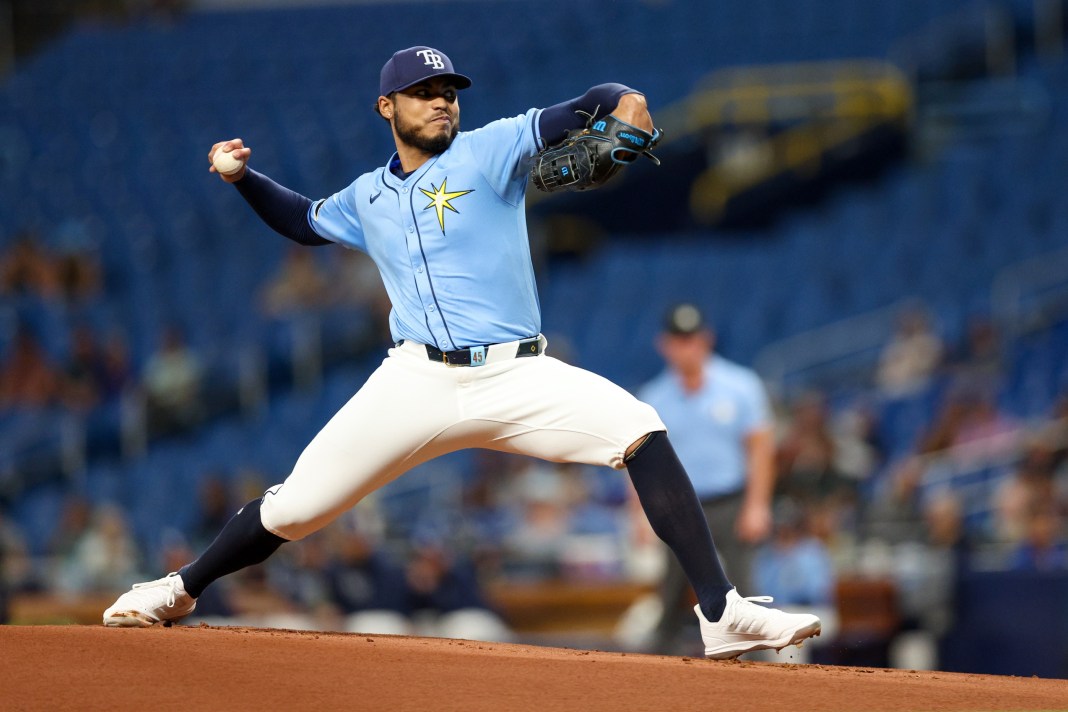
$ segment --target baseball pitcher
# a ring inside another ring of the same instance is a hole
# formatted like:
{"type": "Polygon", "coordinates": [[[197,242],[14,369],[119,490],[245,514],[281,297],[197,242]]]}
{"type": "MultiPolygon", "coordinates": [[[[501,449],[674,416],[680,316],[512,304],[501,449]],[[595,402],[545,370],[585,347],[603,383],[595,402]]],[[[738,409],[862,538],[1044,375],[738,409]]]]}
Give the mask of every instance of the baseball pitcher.
{"type": "Polygon", "coordinates": [[[242,508],[200,557],[162,579],[136,585],[102,615],[106,626],[145,626],[178,620],[195,609],[197,597],[217,578],[265,560],[281,545],[316,532],[367,495],[423,461],[464,448],[487,448],[561,462],[578,462],[627,470],[652,527],[676,555],[700,602],[695,608],[708,657],[729,659],[748,651],[789,646],[821,632],[818,618],[756,605],[771,599],[740,597],[722,570],[701,506],[654,409],[605,379],[547,356],[525,222],[524,195],[529,183],[547,191],[595,189],[654,148],[659,138],[642,94],[621,84],[601,84],[568,101],[461,133],[459,92],[472,85],[443,52],[419,45],[396,52],[382,67],[375,110],[392,131],[397,151],[383,164],[327,198],[312,201],[247,167],[252,151],[239,138],[215,143],[207,156],[214,172],[233,185],[269,227],[305,246],[336,244],[367,253],[377,265],[392,304],[390,326],[394,346],[370,378],[309,443],[285,480],[242,508]]]}

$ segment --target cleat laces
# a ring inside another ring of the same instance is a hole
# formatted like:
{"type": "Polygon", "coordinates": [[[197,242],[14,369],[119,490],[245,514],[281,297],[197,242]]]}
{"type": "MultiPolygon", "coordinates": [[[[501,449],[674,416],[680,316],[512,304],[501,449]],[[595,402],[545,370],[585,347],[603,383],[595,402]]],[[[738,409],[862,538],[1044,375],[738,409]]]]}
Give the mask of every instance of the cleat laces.
{"type": "Polygon", "coordinates": [[[154,581],[135,584],[132,587],[133,590],[141,590],[159,587],[167,587],[168,591],[166,602],[167,607],[174,607],[176,604],[176,588],[178,581],[178,576],[168,576],[154,581]]]}

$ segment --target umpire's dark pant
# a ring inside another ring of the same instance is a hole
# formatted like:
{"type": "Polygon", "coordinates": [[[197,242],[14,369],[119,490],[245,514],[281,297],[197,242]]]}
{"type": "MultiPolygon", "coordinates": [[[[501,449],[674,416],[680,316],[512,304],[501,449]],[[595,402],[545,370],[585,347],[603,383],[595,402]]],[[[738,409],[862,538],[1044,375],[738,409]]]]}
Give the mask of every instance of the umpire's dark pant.
{"type": "MultiPolygon", "coordinates": [[[[738,493],[702,500],[702,507],[723,567],[731,582],[742,596],[754,595],[750,583],[753,547],[738,540],[735,528],[745,493],[738,493]]],[[[660,588],[660,594],[664,612],[656,631],[654,642],[655,651],[662,654],[671,654],[681,628],[689,624],[698,624],[692,608],[692,588],[676,558],[669,553],[667,570],[660,588]]]]}

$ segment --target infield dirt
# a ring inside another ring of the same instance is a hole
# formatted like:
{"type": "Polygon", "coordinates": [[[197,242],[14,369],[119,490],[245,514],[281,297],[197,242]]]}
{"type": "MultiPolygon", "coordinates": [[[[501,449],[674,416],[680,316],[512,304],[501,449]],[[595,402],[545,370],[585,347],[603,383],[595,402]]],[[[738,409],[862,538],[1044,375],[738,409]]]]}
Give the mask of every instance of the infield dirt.
{"type": "Polygon", "coordinates": [[[708,710],[797,712],[811,710],[1068,710],[1068,681],[946,673],[706,660],[438,639],[232,628],[186,627],[139,629],[109,629],[93,626],[0,626],[0,710],[263,710],[573,710],[708,710]]]}

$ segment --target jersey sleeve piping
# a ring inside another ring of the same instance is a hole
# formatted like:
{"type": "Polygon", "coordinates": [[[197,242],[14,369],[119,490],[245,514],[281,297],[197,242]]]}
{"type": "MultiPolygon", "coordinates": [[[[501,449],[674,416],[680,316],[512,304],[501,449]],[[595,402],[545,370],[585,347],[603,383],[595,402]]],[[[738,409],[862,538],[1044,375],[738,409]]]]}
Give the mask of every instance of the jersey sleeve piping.
{"type": "Polygon", "coordinates": [[[317,222],[315,219],[327,199],[323,198],[312,203],[309,207],[306,215],[306,219],[309,226],[317,235],[336,244],[336,240],[332,236],[324,234],[317,229],[317,222]]]}

